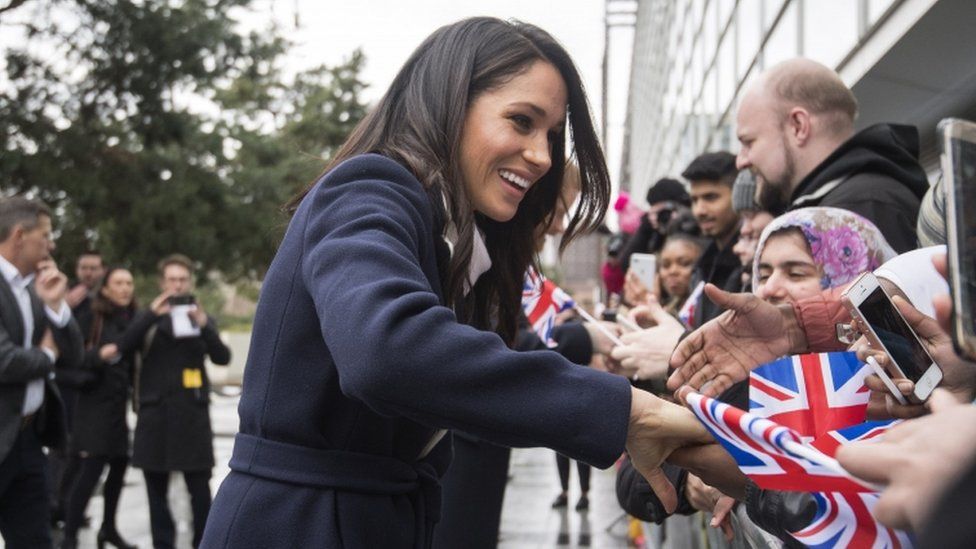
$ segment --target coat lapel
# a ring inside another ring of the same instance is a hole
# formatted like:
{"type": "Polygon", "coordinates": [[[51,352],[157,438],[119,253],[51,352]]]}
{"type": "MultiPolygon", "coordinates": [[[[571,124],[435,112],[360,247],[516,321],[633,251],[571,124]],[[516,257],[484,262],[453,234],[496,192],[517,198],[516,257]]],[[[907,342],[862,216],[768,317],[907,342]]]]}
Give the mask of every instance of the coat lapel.
{"type": "Polygon", "coordinates": [[[24,333],[23,320],[20,313],[17,301],[6,279],[0,276],[0,318],[7,330],[9,336],[14,343],[18,346],[22,344],[24,337],[24,333]]]}

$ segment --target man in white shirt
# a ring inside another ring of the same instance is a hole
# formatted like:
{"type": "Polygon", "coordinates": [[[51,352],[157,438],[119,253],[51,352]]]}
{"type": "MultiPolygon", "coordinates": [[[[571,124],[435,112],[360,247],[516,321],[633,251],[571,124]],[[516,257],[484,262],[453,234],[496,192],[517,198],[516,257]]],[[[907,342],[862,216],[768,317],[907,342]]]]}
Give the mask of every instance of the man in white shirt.
{"type": "Polygon", "coordinates": [[[53,381],[56,361],[61,357],[68,367],[78,365],[83,351],[82,337],[66,303],[67,280],[49,257],[54,248],[50,210],[41,203],[20,197],[0,199],[0,533],[8,549],[51,547],[47,481],[47,465],[42,446],[57,446],[63,443],[65,418],[60,396],[53,381]]]}

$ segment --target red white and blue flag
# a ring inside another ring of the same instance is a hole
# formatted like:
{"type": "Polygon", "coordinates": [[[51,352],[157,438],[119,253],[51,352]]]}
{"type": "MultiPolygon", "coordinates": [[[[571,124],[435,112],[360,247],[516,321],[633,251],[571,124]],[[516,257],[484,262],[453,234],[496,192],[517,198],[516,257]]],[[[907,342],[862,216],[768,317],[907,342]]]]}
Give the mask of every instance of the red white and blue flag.
{"type": "Polygon", "coordinates": [[[913,546],[913,540],[906,532],[889,528],[876,522],[871,512],[879,497],[877,493],[844,494],[838,493],[812,493],[818,508],[816,516],[809,526],[791,535],[806,546],[825,549],[838,547],[857,548],[909,548],[913,546]]]}
{"type": "Polygon", "coordinates": [[[692,291],[689,296],[681,307],[678,312],[678,318],[687,328],[692,329],[697,327],[693,325],[694,321],[695,311],[703,293],[705,282],[701,281],[692,291]]]}
{"type": "Polygon", "coordinates": [[[830,455],[820,455],[816,463],[795,452],[798,446],[805,446],[809,453],[821,454],[804,443],[804,438],[800,433],[769,420],[696,393],[691,393],[687,398],[688,406],[736,461],[740,469],[761,488],[774,490],[811,492],[819,491],[860,492],[875,490],[856,480],[837,465],[830,455]]]}
{"type": "Polygon", "coordinates": [[[827,432],[864,422],[869,393],[863,379],[872,372],[871,368],[858,360],[853,352],[826,353],[797,355],[783,358],[758,367],[750,373],[750,412],[796,431],[807,440],[817,437],[827,432]]]}
{"type": "Polygon", "coordinates": [[[688,405],[715,437],[733,457],[741,470],[762,488],[779,490],[812,492],[818,508],[814,520],[802,530],[790,534],[809,547],[899,548],[912,547],[911,538],[904,532],[888,528],[874,521],[871,511],[878,498],[875,488],[866,486],[841,469],[832,456],[841,444],[877,438],[897,421],[869,422],[825,433],[805,446],[799,433],[776,423],[696,393],[687,396],[688,405]],[[814,463],[795,452],[799,443],[818,459],[814,463]]]}
{"type": "Polygon", "coordinates": [[[550,347],[555,347],[556,343],[551,336],[555,324],[556,316],[561,312],[575,307],[575,303],[571,296],[552,282],[544,277],[530,266],[525,275],[522,297],[522,307],[526,317],[533,329],[543,342],[550,347]]]}

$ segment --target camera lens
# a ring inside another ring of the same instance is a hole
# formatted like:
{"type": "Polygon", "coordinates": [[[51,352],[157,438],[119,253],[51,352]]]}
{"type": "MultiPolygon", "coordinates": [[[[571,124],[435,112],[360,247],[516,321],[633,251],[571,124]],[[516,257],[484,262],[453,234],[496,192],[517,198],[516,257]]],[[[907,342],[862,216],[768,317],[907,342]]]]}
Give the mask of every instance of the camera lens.
{"type": "Polygon", "coordinates": [[[669,209],[664,209],[659,211],[657,217],[659,226],[667,224],[671,219],[673,214],[673,210],[669,209]]]}

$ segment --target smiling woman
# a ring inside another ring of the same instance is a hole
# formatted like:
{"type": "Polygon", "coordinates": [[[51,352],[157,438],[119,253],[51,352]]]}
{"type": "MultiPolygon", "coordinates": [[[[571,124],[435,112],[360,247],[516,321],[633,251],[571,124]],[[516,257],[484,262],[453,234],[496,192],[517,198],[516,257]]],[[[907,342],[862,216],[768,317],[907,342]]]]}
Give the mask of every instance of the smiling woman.
{"type": "Polygon", "coordinates": [[[599,224],[608,203],[609,179],[576,68],[563,48],[537,26],[475,17],[438,29],[413,53],[373,112],[359,124],[323,175],[292,203],[294,216],[264,282],[256,316],[239,409],[241,420],[228,476],[215,497],[202,547],[429,547],[440,510],[439,479],[451,458],[449,429],[462,430],[478,438],[507,446],[546,446],[574,458],[607,468],[627,446],[637,464],[668,503],[674,500],[673,490],[656,467],[680,443],[708,439],[704,430],[688,411],[632,389],[626,379],[574,365],[554,352],[516,353],[507,347],[515,337],[524,274],[533,261],[536,229],[554,219],[567,159],[564,125],[570,126],[572,153],[579,167],[580,199],[562,243],[599,224]]]}
{"type": "Polygon", "coordinates": [[[557,69],[547,61],[536,61],[523,73],[514,78],[503,87],[484,93],[473,102],[466,117],[461,142],[461,169],[467,193],[475,210],[495,221],[506,222],[514,216],[522,199],[534,183],[551,169],[553,140],[562,138],[567,98],[566,87],[557,69]]]}

